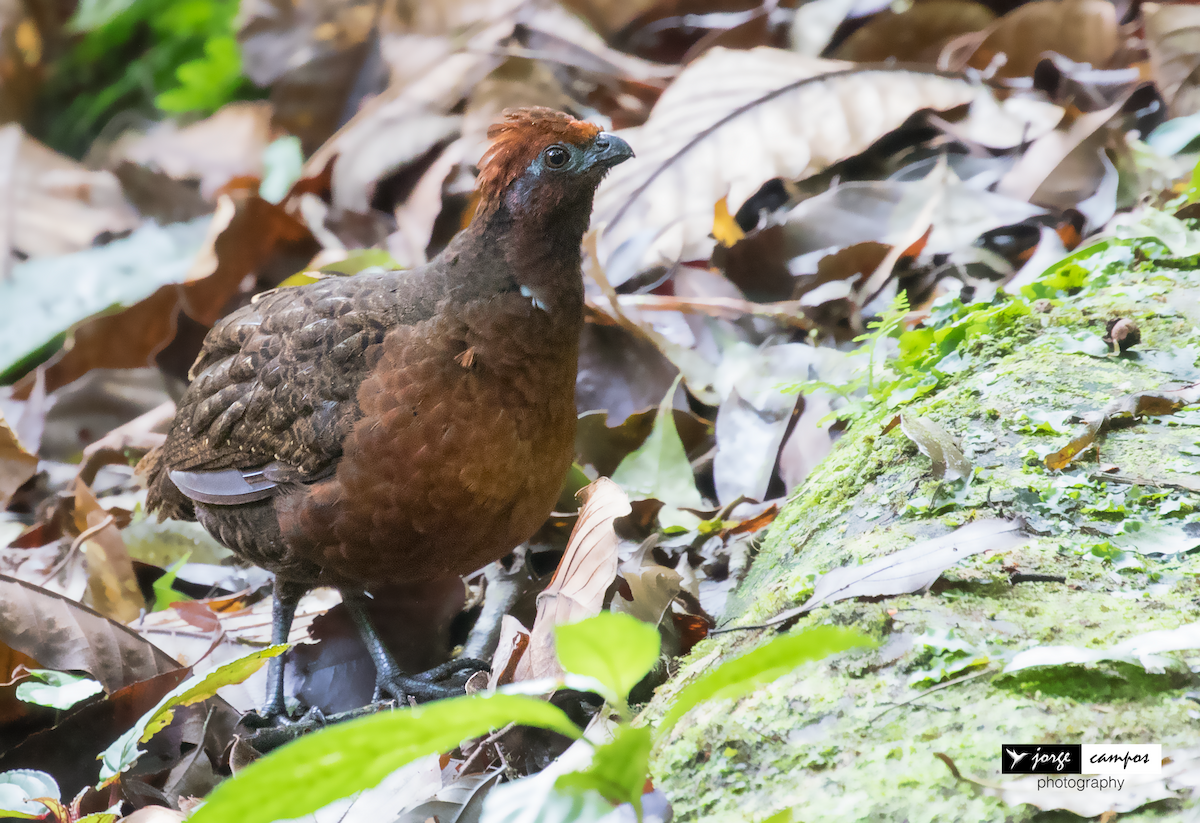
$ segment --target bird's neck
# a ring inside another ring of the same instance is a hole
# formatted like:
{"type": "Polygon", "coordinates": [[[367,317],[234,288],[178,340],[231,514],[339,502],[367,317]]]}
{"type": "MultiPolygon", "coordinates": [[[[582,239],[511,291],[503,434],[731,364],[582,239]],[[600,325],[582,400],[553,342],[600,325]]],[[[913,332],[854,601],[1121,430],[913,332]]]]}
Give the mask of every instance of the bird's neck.
{"type": "Polygon", "coordinates": [[[494,261],[498,252],[507,265],[505,275],[554,314],[571,323],[582,323],[583,289],[581,269],[581,241],[590,221],[591,193],[583,203],[555,203],[555,208],[528,208],[516,210],[503,203],[465,233],[472,235],[476,249],[485,250],[494,261]]]}

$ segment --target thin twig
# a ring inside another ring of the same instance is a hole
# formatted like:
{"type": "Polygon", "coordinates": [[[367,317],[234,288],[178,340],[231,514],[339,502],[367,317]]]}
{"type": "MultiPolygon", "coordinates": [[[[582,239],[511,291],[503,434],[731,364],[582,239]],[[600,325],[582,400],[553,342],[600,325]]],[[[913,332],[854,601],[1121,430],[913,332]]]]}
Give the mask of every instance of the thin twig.
{"type": "MultiPolygon", "coordinates": [[[[509,724],[493,733],[479,743],[479,744],[459,768],[459,774],[466,774],[468,769],[482,752],[488,747],[496,743],[500,737],[515,727],[516,723],[509,723],[509,724]]],[[[497,753],[499,755],[498,746],[497,753]]]]}
{"type": "Polygon", "coordinates": [[[45,576],[39,584],[43,586],[56,576],[78,550],[84,541],[115,522],[114,516],[109,514],[99,523],[83,531],[73,542],[68,551],[64,556],[45,576]]]}
{"type": "Polygon", "coordinates": [[[868,722],[873,723],[886,714],[894,709],[908,704],[923,698],[935,692],[949,687],[993,672],[992,668],[985,668],[985,669],[965,675],[937,685],[921,693],[903,701],[894,704],[871,718],[868,722]]]}

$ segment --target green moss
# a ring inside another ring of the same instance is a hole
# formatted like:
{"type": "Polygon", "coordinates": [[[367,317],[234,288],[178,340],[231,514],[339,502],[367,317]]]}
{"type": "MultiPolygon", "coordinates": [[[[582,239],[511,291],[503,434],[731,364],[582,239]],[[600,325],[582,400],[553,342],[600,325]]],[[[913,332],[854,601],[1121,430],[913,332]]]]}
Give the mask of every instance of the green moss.
{"type": "MultiPolygon", "coordinates": [[[[1142,329],[1141,352],[1170,352],[1198,343],[1191,316],[1172,309],[1171,290],[1200,283],[1197,273],[1107,266],[1088,289],[1056,300],[1052,312],[997,312],[998,322],[967,338],[960,348],[971,367],[944,378],[938,390],[909,406],[960,438],[979,471],[972,483],[940,483],[899,428],[882,433],[896,410],[880,409],[858,420],[780,514],[745,580],[729,600],[727,623],[753,626],[806,599],[817,576],[839,566],[870,561],[980,517],[1025,517],[1034,533],[1030,542],[995,556],[977,555],[948,570],[929,593],[833,604],[804,617],[802,622],[852,625],[881,641],[878,650],[844,655],[800,670],[738,701],[715,701],[690,713],[655,752],[652,767],[656,782],[671,798],[679,821],[763,820],[789,807],[803,821],[1043,821],[1075,818],[1026,806],[1010,807],[955,780],[935,752],[947,754],[964,775],[999,783],[999,746],[1011,742],[1161,742],[1166,750],[1193,743],[1200,733],[1200,714],[1188,695],[1199,679],[1185,667],[1159,674],[1123,663],[1029,669],[1000,675],[1015,652],[1045,644],[1104,649],[1131,637],[1200,620],[1200,552],[1161,554],[1200,530],[1200,495],[1174,486],[1200,483],[1200,457],[1182,453],[1200,439],[1200,414],[1141,421],[1108,434],[1100,444],[1100,463],[1088,455],[1062,473],[1046,470],[1041,458],[1067,444],[1076,428],[1069,415],[1100,409],[1119,395],[1161,387],[1174,377],[1137,356],[1095,356],[1062,350],[1064,336],[1102,335],[1109,317],[1133,317],[1142,329]],[[931,677],[985,673],[924,695],[931,677]],[[1013,573],[1043,576],[1063,581],[1011,583],[1013,573]]],[[[645,712],[650,722],[690,677],[761,642],[763,630],[718,635],[700,644],[645,712]]],[[[1187,803],[1180,799],[1149,804],[1121,819],[1172,819],[1187,803]]],[[[1200,653],[1182,653],[1196,668],[1200,653]]]]}

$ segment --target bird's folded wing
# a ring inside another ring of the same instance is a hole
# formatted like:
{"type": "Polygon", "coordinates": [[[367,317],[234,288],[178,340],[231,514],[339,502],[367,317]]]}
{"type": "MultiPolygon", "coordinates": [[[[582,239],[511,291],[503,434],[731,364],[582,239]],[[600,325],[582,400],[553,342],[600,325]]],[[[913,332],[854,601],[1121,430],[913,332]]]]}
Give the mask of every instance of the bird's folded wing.
{"type": "Polygon", "coordinates": [[[211,331],[193,370],[193,381],[178,404],[174,427],[163,450],[162,462],[181,491],[194,500],[206,503],[205,495],[229,503],[257,499],[272,493],[263,483],[274,481],[257,474],[272,463],[293,482],[308,482],[328,475],[342,454],[342,442],[359,416],[356,391],[372,367],[372,354],[391,327],[421,320],[434,308],[412,292],[413,281],[386,273],[325,280],[307,287],[279,290],[227,316],[211,331]]]}

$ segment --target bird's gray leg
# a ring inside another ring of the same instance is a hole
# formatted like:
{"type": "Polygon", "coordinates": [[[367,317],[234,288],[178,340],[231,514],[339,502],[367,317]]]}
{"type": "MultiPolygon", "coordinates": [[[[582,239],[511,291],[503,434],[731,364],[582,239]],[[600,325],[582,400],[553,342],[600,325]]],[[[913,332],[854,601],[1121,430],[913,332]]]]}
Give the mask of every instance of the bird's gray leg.
{"type": "Polygon", "coordinates": [[[379,700],[385,694],[405,706],[410,696],[420,702],[461,695],[466,678],[462,673],[486,670],[488,665],[478,660],[457,659],[420,674],[408,675],[403,673],[394,658],[383,643],[372,623],[366,609],[366,597],[362,594],[343,592],[343,600],[376,667],[376,686],[374,700],[379,700]],[[436,681],[447,679],[446,684],[436,681]]]}
{"type": "MultiPolygon", "coordinates": [[[[274,582],[274,598],[272,614],[272,644],[287,643],[296,610],[299,602],[307,590],[306,586],[282,580],[277,576],[274,582]]],[[[268,660],[268,677],[267,700],[260,714],[265,720],[272,721],[288,717],[284,692],[284,658],[282,654],[268,660]]]]}

